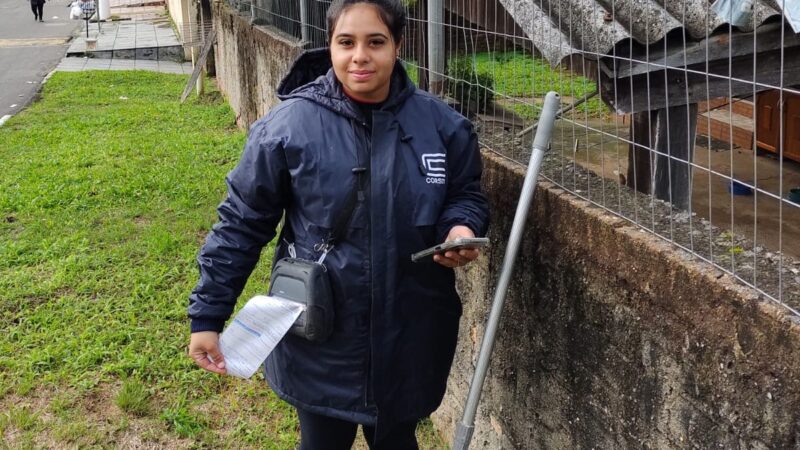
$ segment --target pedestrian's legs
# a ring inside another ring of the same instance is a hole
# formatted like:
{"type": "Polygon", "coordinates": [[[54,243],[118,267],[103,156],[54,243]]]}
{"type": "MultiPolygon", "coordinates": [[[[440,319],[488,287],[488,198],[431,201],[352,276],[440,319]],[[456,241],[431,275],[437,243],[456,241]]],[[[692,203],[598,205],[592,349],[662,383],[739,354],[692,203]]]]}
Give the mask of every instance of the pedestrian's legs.
{"type": "Polygon", "coordinates": [[[418,421],[402,422],[395,425],[384,435],[378,440],[375,439],[375,427],[363,426],[363,433],[368,445],[371,450],[417,450],[419,449],[415,434],[418,421]]]}
{"type": "Polygon", "coordinates": [[[355,439],[358,425],[353,423],[304,411],[298,408],[297,411],[300,425],[301,441],[298,450],[350,450],[355,439]]]}
{"type": "Polygon", "coordinates": [[[38,3],[37,5],[38,11],[39,22],[43,21],[43,3],[38,3]]]}
{"type": "Polygon", "coordinates": [[[35,20],[37,20],[39,19],[38,10],[38,5],[33,3],[31,3],[31,7],[33,14],[34,12],[35,20]]]}

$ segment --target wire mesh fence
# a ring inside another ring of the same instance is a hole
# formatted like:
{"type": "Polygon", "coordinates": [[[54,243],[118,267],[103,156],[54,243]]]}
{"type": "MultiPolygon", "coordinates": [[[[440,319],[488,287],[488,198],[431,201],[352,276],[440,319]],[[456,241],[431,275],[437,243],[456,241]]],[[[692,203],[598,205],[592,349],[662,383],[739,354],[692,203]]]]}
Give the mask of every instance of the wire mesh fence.
{"type": "MultiPolygon", "coordinates": [[[[561,94],[563,106],[551,148],[541,172],[551,182],[669,242],[749,286],[800,317],[800,33],[800,0],[406,0],[409,22],[401,57],[410,77],[420,87],[440,95],[475,123],[483,148],[526,165],[544,93],[553,89],[561,94]]],[[[326,45],[325,12],[330,2],[318,0],[230,0],[233,6],[250,15],[254,23],[270,25],[312,47],[326,45]]]]}
{"type": "Polygon", "coordinates": [[[326,25],[325,16],[331,0],[229,0],[228,3],[235,9],[250,16],[251,22],[255,25],[270,26],[292,38],[296,39],[306,47],[311,48],[322,47],[327,45],[326,25]]]}
{"type": "Polygon", "coordinates": [[[403,58],[421,86],[449,98],[452,104],[476,123],[483,147],[525,165],[543,96],[549,90],[559,91],[565,104],[543,172],[549,181],[714,265],[797,314],[800,306],[800,116],[800,13],[800,2],[737,0],[683,0],[668,2],[649,0],[423,0],[408,6],[412,24],[403,58]],[[430,48],[442,49],[440,56],[430,48]]]}

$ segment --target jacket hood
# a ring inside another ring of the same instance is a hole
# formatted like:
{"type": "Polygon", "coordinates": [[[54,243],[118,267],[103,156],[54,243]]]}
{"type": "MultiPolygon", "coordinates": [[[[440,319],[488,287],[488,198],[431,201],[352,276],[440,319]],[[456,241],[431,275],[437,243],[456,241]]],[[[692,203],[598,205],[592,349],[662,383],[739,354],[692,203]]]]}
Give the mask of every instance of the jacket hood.
{"type": "MultiPolygon", "coordinates": [[[[294,98],[304,98],[345,116],[360,119],[361,113],[343,91],[340,83],[336,77],[332,67],[330,54],[328,48],[320,48],[303,52],[295,61],[287,74],[280,83],[277,90],[278,97],[282,100],[286,100],[294,98]]],[[[396,63],[393,70],[389,96],[381,109],[390,110],[401,104],[414,93],[416,86],[410,81],[401,63],[396,63]]]]}

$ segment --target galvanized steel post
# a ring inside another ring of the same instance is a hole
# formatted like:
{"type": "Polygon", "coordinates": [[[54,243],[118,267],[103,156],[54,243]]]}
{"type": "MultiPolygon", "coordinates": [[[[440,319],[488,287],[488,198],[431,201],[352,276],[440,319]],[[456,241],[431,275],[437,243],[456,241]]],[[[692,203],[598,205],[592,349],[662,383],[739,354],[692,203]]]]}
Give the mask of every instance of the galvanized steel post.
{"type": "Polygon", "coordinates": [[[444,80],[445,60],[444,37],[444,8],[442,0],[428,0],[427,4],[428,8],[428,38],[429,90],[432,93],[440,96],[444,94],[444,80]]]}
{"type": "Polygon", "coordinates": [[[545,152],[548,150],[553,128],[560,106],[560,96],[551,90],[546,96],[540,118],[539,125],[533,143],[531,157],[517,207],[500,275],[496,289],[492,307],[486,328],[462,419],[457,425],[452,450],[464,450],[468,449],[474,428],[475,417],[483,385],[488,368],[497,330],[501,316],[516,257],[518,252],[529,208],[533,198],[536,183],[545,152]]]}

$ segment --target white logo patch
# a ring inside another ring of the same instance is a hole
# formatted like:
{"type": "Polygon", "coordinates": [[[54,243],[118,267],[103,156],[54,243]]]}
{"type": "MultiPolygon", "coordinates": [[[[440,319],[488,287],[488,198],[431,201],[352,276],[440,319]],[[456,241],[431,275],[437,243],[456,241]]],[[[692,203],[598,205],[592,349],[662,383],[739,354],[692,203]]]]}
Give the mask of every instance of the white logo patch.
{"type": "Polygon", "coordinates": [[[426,175],[426,183],[431,184],[445,184],[446,172],[445,163],[446,165],[446,154],[442,153],[427,153],[422,155],[422,164],[425,169],[426,175]]]}

